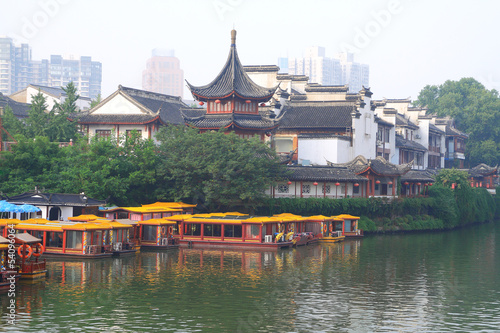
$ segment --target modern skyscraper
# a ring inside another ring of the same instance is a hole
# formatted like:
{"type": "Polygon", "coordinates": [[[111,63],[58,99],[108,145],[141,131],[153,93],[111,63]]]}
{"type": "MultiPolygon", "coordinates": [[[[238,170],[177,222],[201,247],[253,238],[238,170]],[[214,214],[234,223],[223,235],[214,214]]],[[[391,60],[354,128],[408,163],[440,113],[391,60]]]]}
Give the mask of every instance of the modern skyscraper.
{"type": "Polygon", "coordinates": [[[78,90],[79,94],[84,97],[96,98],[99,93],[100,95],[102,76],[102,65],[100,62],[92,61],[91,56],[83,56],[78,59],[70,56],[69,59],[65,59],[60,55],[51,55],[49,70],[49,86],[54,87],[65,87],[69,82],[73,81],[78,90]]]}
{"type": "Polygon", "coordinates": [[[142,89],[153,92],[174,96],[178,96],[183,97],[183,90],[184,74],[182,69],[180,69],[180,60],[174,56],[174,50],[154,49],[152,52],[152,57],[147,60],[146,68],[143,72],[142,77],[142,89]]]}
{"type": "Polygon", "coordinates": [[[72,58],[66,59],[59,55],[52,55],[50,61],[46,59],[40,60],[32,60],[32,53],[29,44],[23,44],[16,46],[11,38],[7,37],[0,37],[0,92],[8,95],[26,88],[30,84],[34,84],[51,87],[58,87],[65,86],[72,80],[78,90],[78,94],[84,97],[96,98],[101,91],[102,71],[102,65],[100,62],[92,61],[90,56],[84,56],[77,60],[72,58]]]}
{"type": "Polygon", "coordinates": [[[349,92],[357,92],[362,89],[363,85],[369,87],[369,66],[365,64],[361,64],[354,62],[352,53],[341,53],[335,58],[329,58],[325,56],[325,48],[316,46],[307,48],[304,57],[294,58],[288,58],[288,73],[294,75],[305,75],[309,77],[309,82],[324,85],[349,85],[349,92]]]}

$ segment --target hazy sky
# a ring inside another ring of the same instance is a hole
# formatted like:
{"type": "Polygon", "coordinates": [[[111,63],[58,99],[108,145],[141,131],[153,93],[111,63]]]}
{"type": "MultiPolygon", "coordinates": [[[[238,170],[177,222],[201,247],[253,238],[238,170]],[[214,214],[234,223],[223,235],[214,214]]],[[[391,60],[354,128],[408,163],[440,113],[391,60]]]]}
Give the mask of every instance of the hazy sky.
{"type": "MultiPolygon", "coordinates": [[[[103,65],[102,96],[107,97],[120,85],[141,88],[142,72],[153,48],[174,49],[184,71],[185,79],[195,85],[207,85],[217,74],[227,59],[230,43],[230,32],[233,27],[237,30],[237,47],[242,65],[277,65],[277,57],[302,56],[307,46],[324,46],[329,57],[346,48],[355,49],[355,60],[370,65],[370,85],[376,99],[416,97],[425,84],[440,84],[449,79],[457,80],[463,77],[475,77],[488,88],[500,90],[500,68],[498,64],[500,47],[499,28],[500,1],[424,0],[311,0],[307,1],[283,0],[145,0],[141,1],[123,0],[0,0],[0,34],[16,38],[16,43],[27,42],[32,48],[34,60],[49,58],[51,54],[88,55],[103,65]]],[[[186,91],[184,98],[192,97],[186,91]]]]}

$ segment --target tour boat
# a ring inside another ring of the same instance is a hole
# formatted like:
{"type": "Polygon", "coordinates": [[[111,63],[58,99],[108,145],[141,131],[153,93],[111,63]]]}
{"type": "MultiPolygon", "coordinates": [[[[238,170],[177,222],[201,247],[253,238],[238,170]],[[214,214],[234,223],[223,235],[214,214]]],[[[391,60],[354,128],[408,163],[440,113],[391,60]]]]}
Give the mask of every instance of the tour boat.
{"type": "Polygon", "coordinates": [[[128,253],[133,253],[136,251],[129,242],[129,230],[132,226],[111,221],[94,223],[87,223],[51,221],[40,219],[31,219],[15,225],[15,229],[19,232],[23,232],[28,233],[43,240],[42,244],[47,255],[52,256],[91,258],[109,257],[114,254],[117,255],[128,253]]]}
{"type": "Polygon", "coordinates": [[[8,253],[10,241],[2,236],[0,236],[0,261],[1,265],[0,276],[0,292],[6,290],[12,289],[11,284],[14,288],[21,275],[17,271],[14,266],[9,265],[9,257],[8,253]]]}
{"type": "Polygon", "coordinates": [[[42,239],[38,238],[26,233],[19,234],[17,233],[14,238],[14,242],[18,258],[15,264],[20,275],[20,279],[32,280],[36,279],[45,278],[47,274],[46,263],[45,259],[41,260],[40,258],[44,251],[44,247],[42,244],[42,239]]]}
{"type": "Polygon", "coordinates": [[[294,246],[307,245],[318,241],[322,235],[321,234],[321,222],[315,220],[310,218],[292,214],[288,213],[284,213],[280,214],[273,215],[273,217],[282,219],[282,225],[285,225],[287,229],[287,238],[291,240],[294,246]]]}
{"type": "Polygon", "coordinates": [[[321,224],[321,229],[322,237],[320,237],[319,241],[329,243],[337,242],[341,241],[345,239],[344,232],[344,226],[345,224],[342,218],[333,217],[328,217],[320,215],[309,217],[310,220],[321,224]]]}
{"type": "Polygon", "coordinates": [[[174,237],[174,230],[177,230],[177,222],[162,218],[158,219],[150,219],[137,222],[139,226],[139,237],[141,248],[167,249],[176,248],[179,246],[178,239],[174,237]]]}
{"type": "Polygon", "coordinates": [[[200,214],[186,216],[180,215],[164,218],[167,220],[178,222],[178,235],[173,235],[178,239],[180,246],[197,247],[229,247],[263,249],[268,249],[275,250],[281,248],[291,247],[294,232],[292,232],[289,225],[296,220],[274,217],[254,217],[236,212],[226,213],[200,214]]]}
{"type": "Polygon", "coordinates": [[[358,228],[358,222],[360,218],[360,217],[347,214],[343,214],[339,215],[333,217],[339,219],[343,219],[345,223],[344,222],[344,226],[343,235],[347,238],[361,238],[365,235],[363,235],[363,230],[359,229],[358,228]]]}

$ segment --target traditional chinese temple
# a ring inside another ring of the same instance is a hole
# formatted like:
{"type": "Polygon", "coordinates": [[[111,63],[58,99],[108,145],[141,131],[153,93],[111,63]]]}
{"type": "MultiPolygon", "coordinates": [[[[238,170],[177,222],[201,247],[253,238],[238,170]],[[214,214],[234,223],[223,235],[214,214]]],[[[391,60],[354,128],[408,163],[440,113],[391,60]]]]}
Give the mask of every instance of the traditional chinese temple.
{"type": "Polygon", "coordinates": [[[270,88],[263,87],[253,82],[245,71],[239,59],[236,48],[236,30],[231,30],[231,44],[228,59],[220,72],[212,82],[203,86],[194,86],[187,82],[189,88],[194,98],[202,105],[206,104],[206,112],[200,116],[190,117],[186,115],[185,120],[188,125],[198,128],[202,131],[224,129],[232,130],[241,137],[247,138],[257,135],[263,140],[278,126],[278,120],[271,115],[267,115],[259,111],[259,107],[263,107],[273,96],[278,86],[270,88]]]}

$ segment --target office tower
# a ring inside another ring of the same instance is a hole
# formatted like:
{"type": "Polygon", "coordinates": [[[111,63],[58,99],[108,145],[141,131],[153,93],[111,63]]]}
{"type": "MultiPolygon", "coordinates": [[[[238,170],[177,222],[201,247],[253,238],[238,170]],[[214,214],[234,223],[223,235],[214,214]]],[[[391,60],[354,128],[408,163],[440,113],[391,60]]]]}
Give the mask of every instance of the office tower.
{"type": "Polygon", "coordinates": [[[152,52],[152,57],[147,60],[146,68],[143,72],[142,77],[142,89],[153,92],[174,96],[178,96],[183,97],[183,89],[184,75],[183,71],[180,67],[180,60],[174,56],[174,50],[154,49],[152,52]]]}

